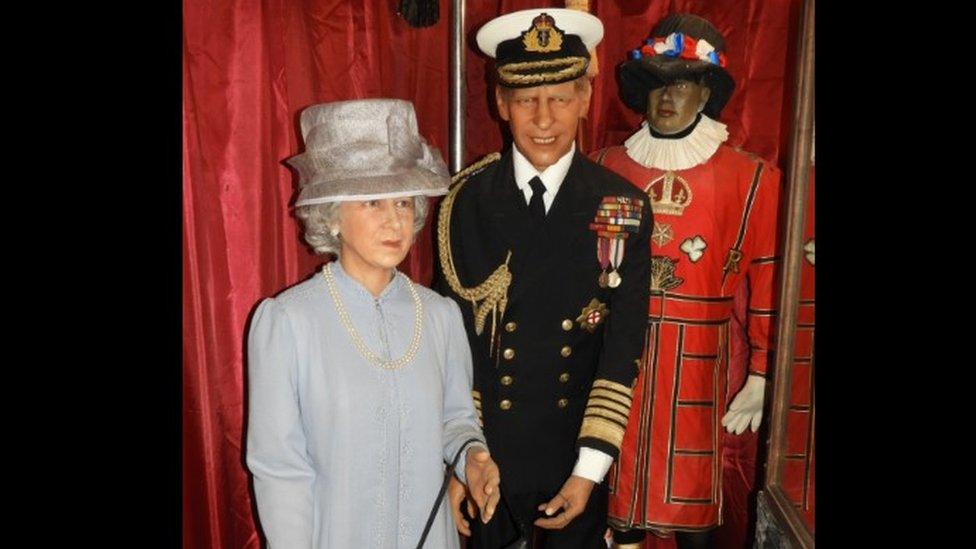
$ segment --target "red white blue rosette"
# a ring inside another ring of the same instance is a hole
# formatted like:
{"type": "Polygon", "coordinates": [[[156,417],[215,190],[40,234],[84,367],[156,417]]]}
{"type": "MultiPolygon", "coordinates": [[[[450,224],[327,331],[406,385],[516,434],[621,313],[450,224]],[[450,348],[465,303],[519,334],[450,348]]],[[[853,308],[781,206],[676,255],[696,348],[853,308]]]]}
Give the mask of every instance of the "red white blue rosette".
{"type": "Polygon", "coordinates": [[[704,61],[725,68],[727,64],[727,59],[724,52],[717,52],[712,44],[704,39],[696,39],[675,31],[666,37],[649,38],[641,48],[632,50],[629,55],[633,59],[640,59],[644,57],[652,57],[656,55],[662,55],[675,58],[704,61]]]}

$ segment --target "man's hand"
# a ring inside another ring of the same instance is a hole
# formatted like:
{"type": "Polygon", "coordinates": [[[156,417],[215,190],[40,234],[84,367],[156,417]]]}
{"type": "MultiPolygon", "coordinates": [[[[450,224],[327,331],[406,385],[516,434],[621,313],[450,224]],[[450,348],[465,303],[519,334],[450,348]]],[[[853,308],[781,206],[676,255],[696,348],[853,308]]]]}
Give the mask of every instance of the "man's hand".
{"type": "Polygon", "coordinates": [[[583,512],[595,483],[582,477],[571,475],[564,484],[557,495],[552,498],[548,503],[542,504],[537,508],[551,518],[537,519],[534,524],[540,527],[548,529],[562,529],[583,512]],[[564,511],[560,514],[553,516],[560,508],[564,511]]]}
{"type": "MultiPolygon", "coordinates": [[[[482,522],[487,523],[493,515],[500,496],[500,473],[497,466],[485,449],[477,447],[467,450],[465,472],[469,497],[473,499],[479,510],[482,522]]],[[[457,506],[459,512],[460,504],[459,500],[457,506]]]]}
{"type": "Polygon", "coordinates": [[[766,379],[757,375],[749,375],[744,387],[734,398],[727,413],[723,417],[721,423],[729,433],[740,434],[749,426],[753,432],[757,431],[761,423],[766,379]]]}

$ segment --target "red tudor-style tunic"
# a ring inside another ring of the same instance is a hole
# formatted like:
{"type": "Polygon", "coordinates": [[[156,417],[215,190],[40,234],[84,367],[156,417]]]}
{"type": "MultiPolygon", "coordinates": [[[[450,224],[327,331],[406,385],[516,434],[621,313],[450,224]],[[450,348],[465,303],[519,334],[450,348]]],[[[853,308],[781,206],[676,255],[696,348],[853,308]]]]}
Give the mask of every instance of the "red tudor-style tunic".
{"type": "Polygon", "coordinates": [[[685,170],[669,171],[644,167],[630,158],[622,145],[594,153],[596,159],[649,194],[655,219],[650,247],[652,258],[648,327],[642,364],[633,395],[633,402],[619,460],[609,478],[611,493],[609,520],[614,527],[690,531],[706,529],[721,523],[722,466],[721,423],[728,389],[729,325],[736,288],[745,282],[751,286],[747,321],[751,352],[749,374],[765,375],[773,346],[776,254],[780,171],[753,156],[722,144],[708,161],[685,170]]]}

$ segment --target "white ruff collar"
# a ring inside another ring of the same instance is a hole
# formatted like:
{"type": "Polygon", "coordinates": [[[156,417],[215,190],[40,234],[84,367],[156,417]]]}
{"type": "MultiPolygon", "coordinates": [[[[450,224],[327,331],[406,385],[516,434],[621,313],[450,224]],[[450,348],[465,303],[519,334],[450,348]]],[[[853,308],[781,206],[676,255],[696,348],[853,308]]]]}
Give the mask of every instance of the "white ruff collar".
{"type": "Polygon", "coordinates": [[[702,114],[700,121],[690,134],[682,138],[672,139],[657,138],[651,135],[646,119],[639,130],[625,141],[626,154],[644,167],[666,170],[681,170],[690,168],[708,160],[728,137],[727,126],[702,114]]]}

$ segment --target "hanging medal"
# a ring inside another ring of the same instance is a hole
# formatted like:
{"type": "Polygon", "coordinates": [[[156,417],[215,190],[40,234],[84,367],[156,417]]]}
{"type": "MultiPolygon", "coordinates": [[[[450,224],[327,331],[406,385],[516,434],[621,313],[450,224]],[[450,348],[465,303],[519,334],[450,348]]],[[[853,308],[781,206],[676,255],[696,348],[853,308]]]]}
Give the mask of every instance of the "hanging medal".
{"type": "Polygon", "coordinates": [[[610,264],[610,251],[609,240],[606,238],[598,236],[596,244],[597,246],[597,255],[601,268],[601,272],[598,278],[598,283],[601,288],[606,288],[608,285],[608,277],[607,268],[610,264]]]}
{"type": "Polygon", "coordinates": [[[611,245],[610,261],[613,269],[608,276],[608,284],[611,288],[615,288],[619,286],[622,280],[622,278],[617,270],[622,262],[624,254],[624,240],[627,233],[624,233],[624,238],[614,239],[611,245]]]}
{"type": "Polygon", "coordinates": [[[620,196],[604,196],[597,210],[596,215],[589,228],[597,234],[597,255],[601,268],[601,272],[598,278],[598,284],[602,287],[618,288],[622,281],[622,277],[618,271],[624,257],[625,241],[631,233],[638,233],[641,221],[641,210],[643,206],[643,200],[620,196]]]}

